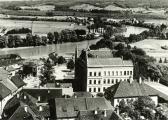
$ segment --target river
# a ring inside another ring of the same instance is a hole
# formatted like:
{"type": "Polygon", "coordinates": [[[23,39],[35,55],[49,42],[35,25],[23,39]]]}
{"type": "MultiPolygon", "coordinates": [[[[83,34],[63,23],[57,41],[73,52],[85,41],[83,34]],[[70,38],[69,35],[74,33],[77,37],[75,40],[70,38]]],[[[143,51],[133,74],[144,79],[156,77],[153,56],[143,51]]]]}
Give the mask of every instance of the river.
{"type": "MultiPolygon", "coordinates": [[[[87,41],[72,43],[67,43],[50,45],[44,46],[33,47],[27,48],[29,47],[17,48],[5,48],[0,50],[0,54],[18,54],[22,57],[25,58],[38,58],[43,57],[48,55],[48,53],[55,52],[60,53],[58,54],[70,53],[74,52],[76,45],[77,47],[77,44],[80,49],[87,48],[89,45],[94,44],[100,39],[96,39],[96,40],[87,41]]],[[[27,27],[31,28],[31,26],[32,26],[34,35],[35,34],[45,34],[49,32],[58,31],[58,32],[64,29],[68,29],[87,28],[84,26],[80,26],[73,24],[69,22],[54,22],[38,21],[34,21],[33,24],[33,26],[31,21],[9,20],[0,19],[0,27],[15,28],[27,27]]],[[[147,29],[145,28],[130,26],[125,26],[127,27],[127,31],[122,34],[125,35],[127,37],[131,34],[138,34],[147,29]]]]}
{"type": "Polygon", "coordinates": [[[79,49],[83,49],[86,48],[92,44],[94,44],[101,39],[99,37],[99,39],[83,41],[82,42],[78,42],[70,43],[72,42],[60,44],[56,44],[44,46],[29,47],[17,48],[11,48],[7,49],[9,48],[0,49],[0,53],[1,55],[4,54],[17,54],[21,56],[23,58],[35,58],[46,57],[49,53],[54,52],[60,53],[58,54],[61,55],[65,55],[67,53],[74,53],[75,51],[76,46],[78,46],[79,49]]]}

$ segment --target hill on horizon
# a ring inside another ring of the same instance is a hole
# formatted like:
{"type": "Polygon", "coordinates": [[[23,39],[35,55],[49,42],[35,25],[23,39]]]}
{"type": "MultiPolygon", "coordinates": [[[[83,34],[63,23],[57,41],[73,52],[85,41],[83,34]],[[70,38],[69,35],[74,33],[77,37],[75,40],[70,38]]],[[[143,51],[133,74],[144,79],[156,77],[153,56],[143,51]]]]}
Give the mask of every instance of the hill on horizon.
{"type": "Polygon", "coordinates": [[[147,7],[145,6],[152,7],[168,7],[168,0],[0,0],[0,4],[5,4],[6,2],[6,4],[10,2],[10,4],[16,4],[21,3],[18,5],[23,4],[29,5],[36,4],[46,4],[63,5],[68,6],[84,4],[89,4],[94,5],[99,7],[103,7],[113,4],[117,5],[116,6],[129,8],[130,7],[147,7]]]}

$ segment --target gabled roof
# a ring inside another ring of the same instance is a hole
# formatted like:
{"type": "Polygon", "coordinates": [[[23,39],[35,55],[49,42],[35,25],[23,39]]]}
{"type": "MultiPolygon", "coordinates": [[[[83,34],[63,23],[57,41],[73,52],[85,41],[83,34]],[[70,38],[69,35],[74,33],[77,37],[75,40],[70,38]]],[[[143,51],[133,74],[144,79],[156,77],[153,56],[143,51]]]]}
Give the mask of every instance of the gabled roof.
{"type": "Polygon", "coordinates": [[[11,77],[11,81],[17,86],[17,88],[23,87],[25,84],[19,75],[14,75],[16,76],[11,77]]]}
{"type": "Polygon", "coordinates": [[[126,81],[123,81],[114,85],[109,88],[107,88],[111,90],[111,95],[112,93],[113,98],[120,98],[131,97],[146,96],[157,96],[157,94],[156,90],[142,82],[140,85],[138,82],[134,81],[131,83],[130,83],[126,81]]]}
{"type": "Polygon", "coordinates": [[[101,58],[113,58],[113,55],[111,50],[92,50],[88,51],[88,57],[91,56],[101,58]]]}
{"type": "Polygon", "coordinates": [[[79,116],[80,120],[124,120],[112,110],[105,110],[107,111],[103,110],[98,110],[97,115],[95,115],[93,111],[80,111],[79,116]],[[104,116],[104,114],[106,111],[106,116],[104,116]]]}
{"type": "MultiPolygon", "coordinates": [[[[102,110],[107,109],[108,111],[109,107],[109,105],[108,107],[105,101],[105,98],[56,98],[55,101],[56,116],[58,119],[61,118],[68,118],[77,117],[78,112],[80,111],[84,111],[97,110],[97,109],[102,110]]],[[[112,105],[111,107],[111,111],[113,109],[112,105]]]]}
{"type": "Polygon", "coordinates": [[[32,116],[29,112],[25,112],[24,107],[20,106],[19,106],[15,112],[13,114],[8,120],[25,120],[23,119],[30,120],[34,120],[32,116]]]}
{"type": "Polygon", "coordinates": [[[9,95],[11,92],[6,86],[1,83],[0,84],[0,100],[1,100],[9,95]]]}
{"type": "Polygon", "coordinates": [[[26,93],[34,98],[38,99],[39,95],[41,97],[41,101],[39,102],[46,102],[49,100],[47,99],[56,98],[61,98],[62,96],[62,89],[51,89],[53,88],[49,89],[36,88],[34,89],[23,89],[23,92],[26,93]]]}
{"type": "Polygon", "coordinates": [[[5,68],[0,68],[0,83],[1,83],[9,89],[12,91],[10,92],[13,92],[17,90],[17,88],[8,78],[9,72],[4,69],[5,68]]]}
{"type": "Polygon", "coordinates": [[[122,67],[129,66],[133,66],[133,65],[132,61],[127,61],[123,60],[120,58],[88,58],[87,66],[90,67],[101,67],[116,66],[124,66],[122,67]]]}

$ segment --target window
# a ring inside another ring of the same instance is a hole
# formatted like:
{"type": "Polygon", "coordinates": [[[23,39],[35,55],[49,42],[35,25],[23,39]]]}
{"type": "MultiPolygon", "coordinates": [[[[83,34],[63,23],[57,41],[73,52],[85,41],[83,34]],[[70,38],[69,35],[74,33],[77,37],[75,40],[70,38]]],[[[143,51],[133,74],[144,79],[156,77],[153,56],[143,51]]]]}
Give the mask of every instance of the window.
{"type": "Polygon", "coordinates": [[[101,84],[101,81],[99,79],[98,84],[101,84]]]}
{"type": "Polygon", "coordinates": [[[111,83],[114,84],[114,80],[112,78],[111,83]]]}
{"type": "Polygon", "coordinates": [[[129,71],[127,71],[127,75],[129,75],[129,71]]]}
{"type": "Polygon", "coordinates": [[[130,75],[132,75],[132,71],[130,71],[130,75]]]}
{"type": "Polygon", "coordinates": [[[106,84],[106,79],[104,79],[104,84],[106,84]]]}
{"type": "Polygon", "coordinates": [[[101,76],[101,72],[100,71],[98,75],[101,76]]]}
{"type": "Polygon", "coordinates": [[[110,71],[108,71],[108,76],[110,76],[110,71]]]}
{"type": "Polygon", "coordinates": [[[116,71],[116,76],[118,76],[118,71],[116,71]]]}
{"type": "Polygon", "coordinates": [[[106,71],[104,71],[104,76],[106,76],[106,71]]]}
{"type": "Polygon", "coordinates": [[[124,75],[126,75],[126,71],[124,71],[124,75]]]}
{"type": "Polygon", "coordinates": [[[98,88],[98,92],[100,92],[100,88],[98,88]]]}
{"type": "Polygon", "coordinates": [[[107,90],[105,89],[107,88],[103,87],[103,91],[107,90]]]}
{"type": "Polygon", "coordinates": [[[114,76],[114,71],[112,71],[112,76],[114,76]]]}
{"type": "Polygon", "coordinates": [[[118,83],[118,79],[116,79],[116,83],[118,83]]]}
{"type": "Polygon", "coordinates": [[[96,84],[96,80],[94,80],[94,84],[96,84]]]}
{"type": "Polygon", "coordinates": [[[89,88],[89,92],[92,92],[92,90],[93,89],[89,88]]]}
{"type": "Polygon", "coordinates": [[[110,84],[110,79],[108,79],[108,84],[110,84]]]}
{"type": "Polygon", "coordinates": [[[90,72],[89,75],[92,76],[92,72],[90,72]]]}
{"type": "Polygon", "coordinates": [[[96,88],[94,88],[94,92],[96,92],[96,88]]]}
{"type": "Polygon", "coordinates": [[[94,72],[94,76],[96,76],[96,72],[94,72]]]}
{"type": "Polygon", "coordinates": [[[89,80],[89,84],[92,84],[92,80],[89,80]]]}
{"type": "Polygon", "coordinates": [[[120,71],[120,75],[122,76],[122,71],[120,71]]]}

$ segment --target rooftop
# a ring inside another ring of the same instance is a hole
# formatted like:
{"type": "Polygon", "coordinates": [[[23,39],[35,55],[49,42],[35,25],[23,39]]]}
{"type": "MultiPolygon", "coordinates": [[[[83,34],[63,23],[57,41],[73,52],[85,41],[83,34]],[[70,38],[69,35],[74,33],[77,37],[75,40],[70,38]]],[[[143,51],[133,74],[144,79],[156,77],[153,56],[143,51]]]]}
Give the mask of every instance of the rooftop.
{"type": "Polygon", "coordinates": [[[112,93],[113,98],[121,98],[130,97],[145,96],[157,96],[158,94],[156,90],[146,84],[142,82],[141,84],[136,81],[134,81],[131,83],[130,83],[126,81],[123,81],[114,85],[109,88],[107,88],[111,90],[111,95],[112,93]]]}
{"type": "Polygon", "coordinates": [[[87,62],[88,67],[103,67],[118,66],[129,66],[127,67],[132,66],[133,66],[133,64],[131,60],[123,60],[120,58],[88,58],[88,64],[87,62]]]}
{"type": "Polygon", "coordinates": [[[98,110],[105,110],[103,109],[109,110],[111,108],[112,111],[113,109],[112,105],[109,109],[109,105],[107,105],[105,101],[106,101],[105,98],[65,98],[67,99],[63,98],[56,98],[54,102],[55,102],[56,116],[58,118],[69,118],[77,116],[78,112],[81,111],[87,111],[100,109],[98,110]]]}
{"type": "Polygon", "coordinates": [[[16,76],[11,77],[11,81],[17,86],[17,88],[23,87],[25,84],[19,75],[14,75],[16,76]]]}
{"type": "Polygon", "coordinates": [[[0,100],[1,100],[10,94],[11,92],[6,86],[1,83],[0,84],[0,100]]]}

